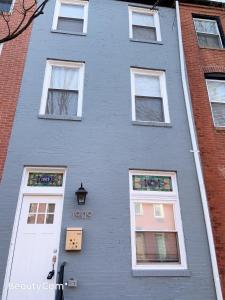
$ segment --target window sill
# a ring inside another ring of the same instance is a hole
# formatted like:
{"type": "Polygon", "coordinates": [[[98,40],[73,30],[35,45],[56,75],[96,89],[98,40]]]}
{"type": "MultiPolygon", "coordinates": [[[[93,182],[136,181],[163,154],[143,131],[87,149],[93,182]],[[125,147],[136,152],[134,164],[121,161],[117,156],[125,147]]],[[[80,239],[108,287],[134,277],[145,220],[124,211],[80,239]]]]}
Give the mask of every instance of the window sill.
{"type": "Polygon", "coordinates": [[[213,50],[220,51],[224,51],[225,50],[224,46],[223,48],[217,48],[205,47],[199,46],[200,49],[205,50],[213,50]]]}
{"type": "Polygon", "coordinates": [[[55,30],[51,30],[51,33],[65,34],[68,35],[83,36],[84,36],[88,35],[86,33],[82,33],[76,32],[78,33],[74,32],[65,31],[55,30]]]}
{"type": "Polygon", "coordinates": [[[192,274],[190,270],[184,269],[186,270],[175,269],[177,270],[132,270],[132,275],[135,277],[191,277],[192,274]]]}
{"type": "Polygon", "coordinates": [[[41,119],[56,120],[74,121],[81,121],[82,119],[83,118],[79,117],[74,116],[76,117],[65,116],[49,115],[38,115],[38,118],[41,119]]]}
{"type": "Polygon", "coordinates": [[[143,43],[154,44],[159,45],[163,45],[163,43],[159,41],[154,41],[142,40],[130,38],[130,41],[135,42],[143,43]]]}
{"type": "Polygon", "coordinates": [[[225,132],[225,127],[214,127],[217,133],[218,132],[225,132]]]}
{"type": "Polygon", "coordinates": [[[172,128],[170,127],[172,127],[171,123],[163,123],[157,122],[145,121],[147,122],[141,121],[132,121],[132,123],[133,125],[144,126],[162,127],[172,128]]]}

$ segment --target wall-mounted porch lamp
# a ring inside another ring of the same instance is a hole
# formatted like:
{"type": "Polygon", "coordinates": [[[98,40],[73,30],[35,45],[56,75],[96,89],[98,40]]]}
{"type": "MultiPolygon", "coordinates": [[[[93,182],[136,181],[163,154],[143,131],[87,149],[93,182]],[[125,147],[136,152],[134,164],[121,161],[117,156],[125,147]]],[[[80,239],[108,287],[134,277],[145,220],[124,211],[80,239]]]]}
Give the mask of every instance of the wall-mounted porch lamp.
{"type": "Polygon", "coordinates": [[[77,190],[75,194],[76,194],[78,205],[85,205],[86,197],[86,196],[88,193],[83,186],[81,182],[81,185],[79,189],[77,190]]]}

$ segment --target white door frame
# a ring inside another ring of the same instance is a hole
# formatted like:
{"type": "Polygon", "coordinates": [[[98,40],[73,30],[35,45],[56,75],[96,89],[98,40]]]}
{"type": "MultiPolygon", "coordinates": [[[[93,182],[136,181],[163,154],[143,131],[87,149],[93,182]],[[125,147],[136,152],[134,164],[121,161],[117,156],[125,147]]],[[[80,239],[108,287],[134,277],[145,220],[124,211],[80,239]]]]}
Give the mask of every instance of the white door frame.
{"type": "MultiPolygon", "coordinates": [[[[14,222],[11,238],[7,263],[2,296],[2,300],[7,300],[7,296],[10,279],[13,260],[19,223],[20,219],[20,215],[22,207],[23,201],[23,197],[26,195],[32,196],[49,195],[47,196],[53,195],[62,196],[62,201],[64,201],[64,196],[66,177],[66,167],[62,168],[63,167],[24,167],[22,178],[17,205],[14,222]],[[63,173],[63,183],[62,187],[27,187],[27,183],[29,172],[44,172],[48,173],[52,172],[59,173],[63,173]]],[[[62,217],[60,223],[60,235],[61,233],[61,225],[62,217]]]]}

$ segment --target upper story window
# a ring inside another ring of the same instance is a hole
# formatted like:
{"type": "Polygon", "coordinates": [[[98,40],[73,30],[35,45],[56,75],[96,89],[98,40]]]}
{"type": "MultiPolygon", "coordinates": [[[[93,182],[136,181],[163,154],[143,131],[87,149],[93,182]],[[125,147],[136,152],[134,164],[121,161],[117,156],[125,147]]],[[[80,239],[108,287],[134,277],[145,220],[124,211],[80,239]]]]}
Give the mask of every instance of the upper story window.
{"type": "Polygon", "coordinates": [[[143,69],[131,68],[131,81],[132,103],[132,120],[134,121],[149,122],[168,123],[170,122],[168,104],[166,84],[165,73],[164,71],[159,71],[143,69]]]}
{"type": "Polygon", "coordinates": [[[133,170],[129,172],[130,190],[131,225],[132,255],[132,265],[133,269],[139,269],[143,270],[150,269],[185,269],[187,268],[183,234],[178,195],[176,179],[176,174],[167,172],[139,171],[133,170]]]}
{"type": "Polygon", "coordinates": [[[194,18],[194,22],[199,44],[200,47],[213,48],[223,48],[223,44],[221,38],[220,32],[218,26],[217,21],[215,20],[208,19],[194,18]]]}
{"type": "Polygon", "coordinates": [[[129,34],[130,38],[137,40],[144,41],[161,41],[161,37],[159,19],[158,11],[153,10],[149,9],[136,7],[131,7],[130,5],[129,10],[129,34]]]}
{"type": "Polygon", "coordinates": [[[208,90],[209,98],[211,105],[212,112],[214,123],[216,127],[225,127],[225,80],[206,79],[207,86],[208,90]]]}
{"type": "Polygon", "coordinates": [[[84,80],[84,63],[69,62],[65,61],[60,61],[48,60],[46,67],[44,83],[40,111],[41,115],[57,116],[68,117],[81,117],[82,115],[83,82],[84,80]]]}
{"type": "Polygon", "coordinates": [[[56,3],[54,16],[53,23],[53,30],[54,30],[71,33],[87,33],[88,8],[88,3],[87,1],[67,0],[57,0],[56,3]]]}
{"type": "Polygon", "coordinates": [[[0,0],[0,11],[3,12],[9,12],[11,8],[13,1],[11,0],[0,0]]]}

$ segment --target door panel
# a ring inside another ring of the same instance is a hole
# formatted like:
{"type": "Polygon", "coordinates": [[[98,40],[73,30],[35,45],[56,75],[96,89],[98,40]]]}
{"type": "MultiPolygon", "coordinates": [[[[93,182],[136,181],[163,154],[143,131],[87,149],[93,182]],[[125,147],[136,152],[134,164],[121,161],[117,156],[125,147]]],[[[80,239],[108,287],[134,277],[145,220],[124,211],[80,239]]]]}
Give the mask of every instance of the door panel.
{"type": "Polygon", "coordinates": [[[60,230],[62,213],[63,201],[62,197],[58,196],[24,196],[23,201],[17,235],[12,266],[11,270],[10,283],[7,300],[54,300],[55,288],[53,285],[56,281],[56,276],[57,272],[56,268],[58,257],[58,253],[60,230]],[[47,280],[47,275],[52,269],[52,259],[54,255],[56,256],[55,271],[55,275],[51,280],[47,280]],[[15,288],[17,283],[20,287],[15,288]]]}

